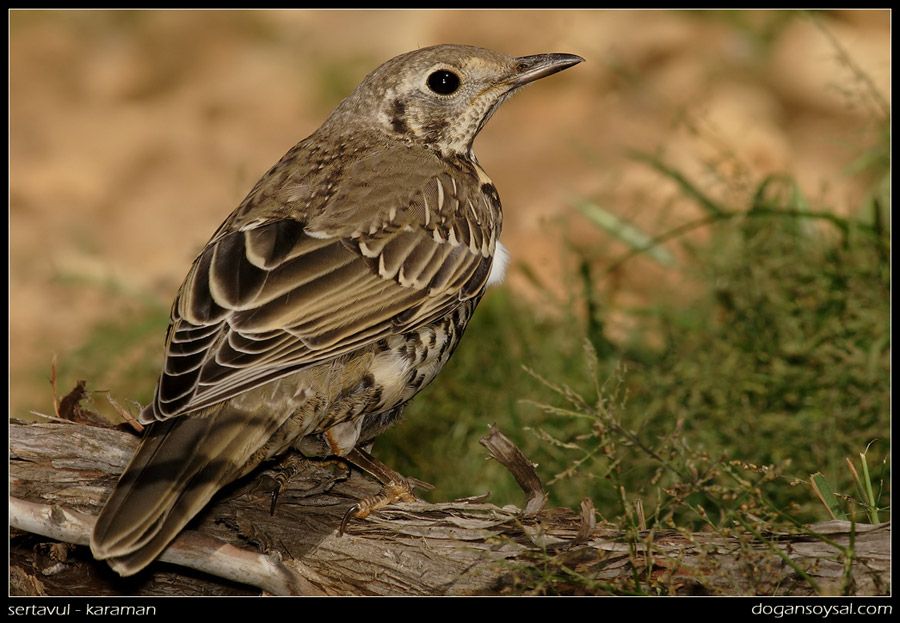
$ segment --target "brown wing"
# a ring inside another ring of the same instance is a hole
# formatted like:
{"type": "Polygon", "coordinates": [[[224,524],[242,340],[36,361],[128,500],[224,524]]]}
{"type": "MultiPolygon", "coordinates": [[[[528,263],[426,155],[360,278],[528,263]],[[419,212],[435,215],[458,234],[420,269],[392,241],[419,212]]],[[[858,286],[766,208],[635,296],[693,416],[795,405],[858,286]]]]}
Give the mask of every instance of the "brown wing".
{"type": "Polygon", "coordinates": [[[393,333],[407,331],[443,315],[483,290],[490,270],[496,232],[486,222],[490,205],[477,185],[463,184],[445,174],[434,176],[417,191],[362,214],[353,227],[332,225],[335,219],[279,219],[245,225],[241,230],[219,233],[195,261],[174,304],[167,340],[166,359],[154,402],[142,415],[142,421],[160,420],[215,404],[253,387],[360,348],[393,333]]]}

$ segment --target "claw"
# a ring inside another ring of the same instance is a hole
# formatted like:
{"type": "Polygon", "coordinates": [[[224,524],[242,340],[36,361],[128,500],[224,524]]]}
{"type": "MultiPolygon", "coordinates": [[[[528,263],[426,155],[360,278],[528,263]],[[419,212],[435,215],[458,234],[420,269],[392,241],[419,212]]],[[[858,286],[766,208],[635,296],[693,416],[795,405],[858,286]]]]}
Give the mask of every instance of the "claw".
{"type": "Polygon", "coordinates": [[[276,464],[261,474],[252,490],[253,492],[262,491],[270,491],[271,498],[270,509],[270,515],[274,517],[280,495],[288,489],[291,481],[303,468],[304,460],[301,455],[294,453],[289,453],[276,464]]]}
{"type": "Polygon", "coordinates": [[[274,517],[276,509],[277,502],[280,495],[283,491],[285,487],[285,482],[281,481],[279,482],[277,478],[275,482],[278,482],[278,486],[273,489],[271,495],[270,516],[274,517]]]}
{"type": "Polygon", "coordinates": [[[345,532],[346,527],[351,517],[354,517],[356,513],[360,510],[360,504],[354,504],[347,510],[342,519],[338,532],[338,536],[343,536],[345,532]]]}
{"type": "Polygon", "coordinates": [[[417,500],[412,493],[412,486],[408,481],[404,480],[394,480],[387,483],[379,494],[362,500],[350,507],[343,516],[338,533],[342,537],[350,519],[364,519],[374,512],[397,502],[413,502],[417,500]]]}

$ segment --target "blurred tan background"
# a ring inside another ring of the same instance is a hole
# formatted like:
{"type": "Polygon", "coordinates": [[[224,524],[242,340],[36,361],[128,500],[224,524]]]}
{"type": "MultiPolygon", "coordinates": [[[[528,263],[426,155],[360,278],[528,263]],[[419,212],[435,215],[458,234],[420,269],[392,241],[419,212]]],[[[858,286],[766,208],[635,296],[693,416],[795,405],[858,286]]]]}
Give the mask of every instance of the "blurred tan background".
{"type": "MultiPolygon", "coordinates": [[[[847,212],[869,191],[870,180],[847,172],[854,158],[873,140],[873,112],[866,79],[889,98],[890,18],[888,11],[847,11],[810,15],[784,12],[546,11],[18,11],[10,13],[10,174],[11,414],[51,410],[47,380],[51,357],[79,347],[97,323],[131,313],[139,300],[168,305],[195,254],[263,172],[296,142],[312,132],[370,69],[400,52],[437,43],[469,43],[520,55],[554,51],[578,53],[586,64],[534,85],[502,107],[475,143],[480,162],[496,182],[505,206],[504,240],[516,262],[528,264],[550,287],[564,279],[566,239],[615,257],[626,248],[582,218],[572,204],[585,197],[654,234],[699,213],[671,183],[625,154],[628,149],[651,150],[696,178],[715,196],[738,200],[771,172],[794,174],[807,196],[822,199],[832,211],[847,212]]],[[[646,300],[669,276],[651,262],[630,263],[614,294],[617,301],[646,300]]],[[[509,284],[528,297],[530,284],[514,266],[509,284]]]]}

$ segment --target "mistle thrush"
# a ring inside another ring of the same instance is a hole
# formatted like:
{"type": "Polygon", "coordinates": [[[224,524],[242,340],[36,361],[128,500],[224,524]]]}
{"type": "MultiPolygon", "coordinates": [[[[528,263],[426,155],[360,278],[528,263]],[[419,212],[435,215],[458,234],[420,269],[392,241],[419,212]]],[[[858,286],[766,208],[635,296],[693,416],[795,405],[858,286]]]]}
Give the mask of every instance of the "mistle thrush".
{"type": "Polygon", "coordinates": [[[193,264],[175,299],[165,343],[165,362],[152,403],[141,412],[140,421],[149,425],[140,446],[98,518],[90,549],[122,575],[133,575],[154,560],[221,487],[292,447],[308,455],[343,455],[369,442],[396,419],[403,405],[433,380],[452,354],[487,285],[502,272],[501,207],[497,191],[471,151],[474,138],[502,102],[523,85],[575,65],[584,59],[571,54],[543,54],[516,58],[473,46],[439,45],[396,56],[369,74],[314,134],[298,143],[262,177],[235,211],[223,222],[193,264]]]}

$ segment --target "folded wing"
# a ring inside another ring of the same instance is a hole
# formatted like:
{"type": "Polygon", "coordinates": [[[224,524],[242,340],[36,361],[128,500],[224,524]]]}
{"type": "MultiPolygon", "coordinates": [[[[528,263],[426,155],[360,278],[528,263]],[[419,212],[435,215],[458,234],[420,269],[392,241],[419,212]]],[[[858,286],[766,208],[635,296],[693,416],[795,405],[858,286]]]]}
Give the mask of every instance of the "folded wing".
{"type": "Polygon", "coordinates": [[[289,217],[256,221],[232,231],[221,230],[195,261],[174,304],[166,347],[166,359],[154,402],[142,413],[142,421],[162,420],[218,403],[256,386],[360,348],[389,335],[413,329],[440,317],[484,289],[490,269],[496,236],[493,226],[486,227],[490,205],[477,186],[464,185],[445,173],[428,177],[416,192],[369,210],[360,209],[355,224],[335,230],[315,218],[289,217]]]}

